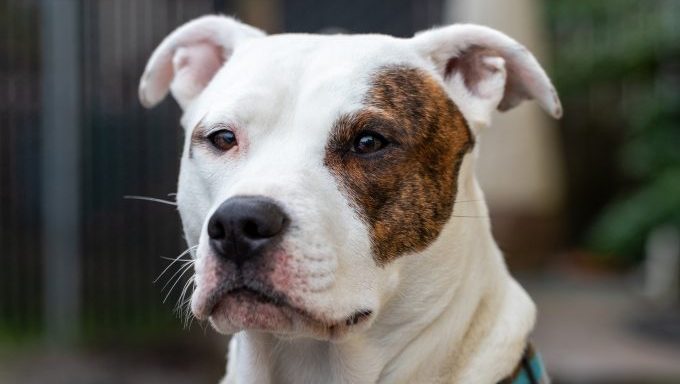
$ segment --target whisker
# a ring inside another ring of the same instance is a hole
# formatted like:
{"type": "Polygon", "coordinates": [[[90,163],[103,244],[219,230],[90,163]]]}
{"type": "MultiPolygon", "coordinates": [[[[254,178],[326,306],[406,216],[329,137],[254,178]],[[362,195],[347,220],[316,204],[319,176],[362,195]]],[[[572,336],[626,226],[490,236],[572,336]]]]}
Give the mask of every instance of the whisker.
{"type": "Polygon", "coordinates": [[[193,262],[196,260],[190,259],[181,259],[165,257],[161,256],[160,258],[164,260],[173,261],[189,262],[189,261],[193,262]]]}
{"type": "Polygon", "coordinates": [[[189,327],[192,319],[190,306],[191,298],[189,298],[180,303],[180,307],[177,312],[181,312],[180,315],[183,325],[185,329],[189,327]]]}
{"type": "Polygon", "coordinates": [[[176,278],[175,282],[168,291],[162,302],[165,303],[175,287],[179,282],[182,278],[186,272],[190,270],[191,269],[187,268],[176,278]]]}
{"type": "Polygon", "coordinates": [[[190,330],[192,325],[195,318],[192,315],[191,317],[190,311],[188,311],[186,316],[185,317],[184,323],[183,325],[185,330],[190,330]]]}
{"type": "Polygon", "coordinates": [[[190,277],[185,285],[179,298],[175,309],[178,313],[182,321],[183,325],[185,329],[189,328],[193,320],[190,303],[191,301],[191,296],[185,300],[183,300],[186,294],[189,287],[194,284],[196,275],[195,274],[190,277]]]}
{"type": "Polygon", "coordinates": [[[193,324],[194,317],[191,314],[189,307],[186,308],[188,308],[186,312],[185,319],[185,329],[190,329],[192,324],[193,324]]]}
{"type": "Polygon", "coordinates": [[[189,305],[190,299],[188,299],[181,303],[181,306],[179,310],[178,309],[178,314],[182,322],[183,328],[187,329],[190,319],[190,307],[189,305]]]}
{"type": "Polygon", "coordinates": [[[180,279],[182,275],[187,272],[187,270],[191,269],[191,265],[190,264],[186,264],[178,269],[166,282],[161,288],[161,292],[164,292],[165,290],[171,283],[176,282],[180,279]]]}
{"type": "Polygon", "coordinates": [[[161,289],[161,292],[165,290],[165,289],[175,278],[178,274],[183,275],[186,271],[192,267],[192,264],[188,263],[178,269],[168,280],[161,289]]]}
{"type": "Polygon", "coordinates": [[[194,245],[196,246],[189,247],[173,260],[159,275],[152,283],[156,283],[167,271],[170,267],[182,257],[198,247],[198,245],[194,245]]]}
{"type": "Polygon", "coordinates": [[[167,286],[171,283],[180,272],[183,272],[187,270],[185,269],[191,268],[192,265],[193,267],[193,260],[189,261],[184,261],[182,265],[175,271],[171,277],[169,277],[165,284],[161,288],[161,292],[163,292],[167,286]]]}
{"type": "Polygon", "coordinates": [[[180,314],[183,319],[187,315],[186,311],[187,309],[186,305],[191,301],[191,298],[187,298],[177,302],[175,310],[180,313],[180,314]]]}
{"type": "Polygon", "coordinates": [[[183,306],[182,302],[187,292],[187,290],[190,285],[194,281],[195,275],[192,275],[187,281],[184,286],[178,299],[177,306],[176,304],[176,309],[179,310],[183,306]]]}
{"type": "Polygon", "coordinates": [[[138,200],[155,202],[159,203],[164,204],[175,206],[177,205],[177,203],[173,201],[161,199],[159,198],[150,197],[133,195],[126,195],[122,197],[125,199],[138,200]]]}

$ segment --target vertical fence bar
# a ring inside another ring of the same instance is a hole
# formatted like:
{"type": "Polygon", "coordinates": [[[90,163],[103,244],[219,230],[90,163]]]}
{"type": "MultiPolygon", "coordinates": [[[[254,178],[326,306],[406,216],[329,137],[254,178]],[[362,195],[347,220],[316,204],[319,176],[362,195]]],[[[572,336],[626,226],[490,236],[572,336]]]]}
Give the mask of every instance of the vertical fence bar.
{"type": "Polygon", "coordinates": [[[79,137],[81,117],[80,100],[80,4],[78,0],[45,0],[41,3],[42,97],[42,118],[41,125],[42,141],[41,154],[43,234],[42,252],[44,260],[43,266],[44,292],[44,316],[46,336],[50,342],[70,342],[77,336],[80,317],[80,272],[79,167],[79,137]]]}

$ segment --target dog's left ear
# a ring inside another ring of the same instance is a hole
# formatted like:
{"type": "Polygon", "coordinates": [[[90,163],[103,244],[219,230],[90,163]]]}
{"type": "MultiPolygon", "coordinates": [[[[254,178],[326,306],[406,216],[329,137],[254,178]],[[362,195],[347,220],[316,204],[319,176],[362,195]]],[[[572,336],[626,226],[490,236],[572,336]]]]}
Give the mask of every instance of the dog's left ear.
{"type": "Polygon", "coordinates": [[[477,123],[488,125],[492,111],[496,109],[503,111],[510,109],[525,99],[536,99],[543,109],[556,118],[562,117],[562,108],[558,96],[550,80],[533,55],[523,46],[503,33],[487,27],[468,24],[458,24],[426,31],[417,34],[410,40],[418,53],[433,63],[448,89],[451,96],[467,117],[477,123]]]}
{"type": "Polygon", "coordinates": [[[139,84],[139,97],[143,106],[149,108],[159,103],[170,91],[183,110],[198,96],[229,58],[238,44],[249,39],[265,36],[265,32],[229,17],[213,15],[208,15],[193,20],[179,27],[164,39],[151,55],[139,84]]]}

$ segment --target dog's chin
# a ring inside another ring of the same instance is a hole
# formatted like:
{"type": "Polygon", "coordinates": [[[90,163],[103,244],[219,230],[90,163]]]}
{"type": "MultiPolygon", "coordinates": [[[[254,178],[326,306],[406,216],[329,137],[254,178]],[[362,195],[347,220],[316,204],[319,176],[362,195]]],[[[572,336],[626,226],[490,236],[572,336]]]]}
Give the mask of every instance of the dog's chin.
{"type": "Polygon", "coordinates": [[[233,334],[245,330],[252,330],[266,332],[285,339],[300,337],[308,337],[321,340],[340,341],[350,334],[367,328],[373,317],[373,311],[364,309],[356,312],[339,320],[326,320],[308,311],[293,307],[282,301],[273,299],[260,293],[246,289],[238,289],[224,295],[217,303],[211,312],[209,320],[213,328],[220,333],[227,334],[233,334]]]}
{"type": "Polygon", "coordinates": [[[278,331],[285,332],[293,329],[295,324],[290,310],[284,305],[254,292],[246,290],[240,290],[227,294],[217,302],[209,317],[210,324],[220,333],[231,334],[246,329],[274,332],[278,331]]]}

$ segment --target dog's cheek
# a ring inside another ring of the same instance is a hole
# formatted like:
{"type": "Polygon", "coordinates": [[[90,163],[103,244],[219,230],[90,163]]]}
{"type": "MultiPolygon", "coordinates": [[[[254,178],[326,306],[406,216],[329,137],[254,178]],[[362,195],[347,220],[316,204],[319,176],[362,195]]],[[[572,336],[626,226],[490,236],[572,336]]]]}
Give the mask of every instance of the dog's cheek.
{"type": "Polygon", "coordinates": [[[335,200],[332,195],[327,194],[321,182],[316,182],[317,188],[315,194],[305,193],[306,199],[298,199],[296,204],[288,204],[293,223],[281,249],[274,253],[268,261],[270,278],[276,288],[289,293],[294,304],[306,307],[315,296],[323,295],[334,288],[342,277],[337,275],[339,265],[344,254],[343,245],[347,244],[345,224],[335,206],[335,200]]]}
{"type": "Polygon", "coordinates": [[[347,199],[339,190],[337,180],[330,175],[327,168],[318,165],[318,168],[309,168],[305,173],[309,179],[298,183],[297,192],[289,194],[287,208],[292,224],[280,251],[274,253],[268,270],[270,279],[278,290],[286,292],[291,303],[330,320],[340,320],[360,309],[374,309],[375,296],[372,292],[379,290],[380,280],[375,278],[377,268],[372,259],[368,226],[360,220],[347,199]]]}

